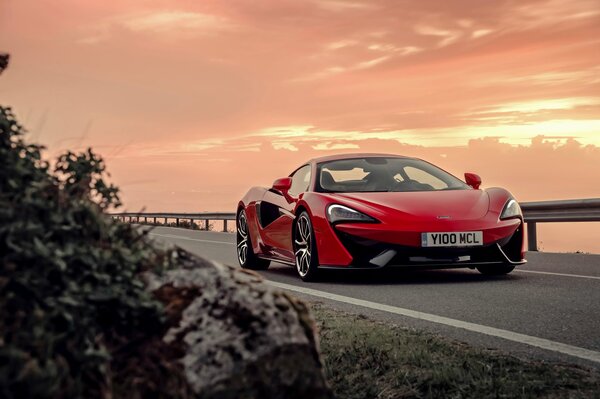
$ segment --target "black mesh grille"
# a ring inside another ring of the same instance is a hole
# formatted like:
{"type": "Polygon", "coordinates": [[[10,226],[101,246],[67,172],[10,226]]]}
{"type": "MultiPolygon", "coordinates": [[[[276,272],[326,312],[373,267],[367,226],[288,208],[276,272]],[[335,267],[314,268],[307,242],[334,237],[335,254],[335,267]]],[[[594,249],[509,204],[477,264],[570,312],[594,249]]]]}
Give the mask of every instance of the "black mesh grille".
{"type": "MultiPolygon", "coordinates": [[[[492,262],[505,263],[505,259],[495,243],[481,247],[469,248],[429,248],[402,246],[374,241],[336,231],[339,238],[353,258],[352,266],[361,268],[370,267],[376,268],[377,266],[370,264],[369,261],[386,250],[393,250],[398,252],[386,266],[411,266],[433,264],[454,264],[468,266],[469,263],[492,262]],[[459,257],[470,256],[470,261],[460,261],[459,257]],[[418,261],[410,260],[417,257],[422,259],[418,261]]],[[[520,260],[520,233],[522,236],[522,226],[511,237],[501,240],[498,244],[506,251],[509,258],[514,261],[520,260]]]]}

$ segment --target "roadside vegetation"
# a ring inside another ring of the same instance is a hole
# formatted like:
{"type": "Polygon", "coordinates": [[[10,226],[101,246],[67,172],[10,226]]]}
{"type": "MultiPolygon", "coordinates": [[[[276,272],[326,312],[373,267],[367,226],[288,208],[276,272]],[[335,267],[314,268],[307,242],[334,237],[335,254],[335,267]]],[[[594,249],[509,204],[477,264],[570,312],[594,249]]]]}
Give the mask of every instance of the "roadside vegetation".
{"type": "MultiPolygon", "coordinates": [[[[9,107],[0,107],[0,398],[102,398],[189,397],[177,348],[169,347],[160,339],[170,326],[165,316],[164,304],[146,289],[142,273],[149,271],[159,272],[175,263],[174,252],[157,250],[138,228],[112,220],[104,212],[120,205],[117,188],[106,182],[104,161],[90,150],[76,154],[68,151],[51,164],[42,158],[43,147],[27,143],[24,138],[25,132],[9,107]]],[[[0,55],[0,73],[7,63],[8,57],[0,55]]]]}
{"type": "Polygon", "coordinates": [[[320,303],[311,303],[311,309],[320,330],[321,349],[327,377],[337,399],[392,398],[600,398],[600,372],[572,366],[519,359],[503,353],[476,348],[432,334],[375,321],[365,317],[334,310],[320,303]]]}

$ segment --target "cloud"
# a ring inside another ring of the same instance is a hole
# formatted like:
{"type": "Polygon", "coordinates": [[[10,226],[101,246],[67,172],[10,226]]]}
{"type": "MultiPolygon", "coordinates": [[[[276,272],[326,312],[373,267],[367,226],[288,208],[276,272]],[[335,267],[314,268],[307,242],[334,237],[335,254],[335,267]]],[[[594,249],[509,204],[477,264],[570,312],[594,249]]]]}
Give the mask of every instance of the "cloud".
{"type": "MultiPolygon", "coordinates": [[[[290,80],[290,82],[296,83],[301,82],[308,82],[316,80],[325,79],[329,77],[347,72],[357,71],[370,69],[391,59],[392,59],[392,55],[386,55],[380,57],[368,59],[363,61],[359,61],[349,66],[330,66],[320,71],[311,74],[298,77],[290,80]]],[[[397,49],[397,51],[401,51],[400,55],[406,55],[422,51],[418,48],[414,47],[406,47],[401,49],[397,49]]]]}
{"type": "Polygon", "coordinates": [[[320,8],[330,11],[336,12],[359,11],[363,10],[377,8],[374,4],[367,2],[363,2],[348,0],[314,0],[315,4],[320,8]]]}
{"type": "Polygon", "coordinates": [[[360,62],[353,67],[353,69],[358,70],[367,69],[373,67],[382,63],[391,58],[389,57],[391,56],[383,56],[381,57],[376,58],[369,60],[360,62]]]}
{"type": "Polygon", "coordinates": [[[274,142],[273,141],[272,146],[274,150],[286,150],[290,151],[295,152],[299,151],[298,147],[288,142],[274,142]]]}
{"type": "MultiPolygon", "coordinates": [[[[295,152],[309,148],[316,151],[330,151],[348,149],[362,149],[365,144],[373,140],[381,140],[415,146],[464,146],[476,139],[501,139],[506,145],[525,145],[538,136],[542,135],[557,140],[577,139],[582,145],[597,145],[597,132],[600,132],[600,119],[558,119],[536,118],[529,113],[521,111],[542,112],[546,108],[568,107],[574,103],[548,102],[528,104],[503,104],[486,110],[478,109],[464,114],[461,126],[454,128],[450,127],[428,128],[426,136],[421,128],[360,130],[330,129],[307,124],[267,127],[245,135],[180,142],[170,142],[164,145],[154,144],[137,149],[133,152],[142,156],[175,154],[195,156],[202,154],[255,152],[260,153],[264,152],[265,145],[276,150],[295,152]]],[[[415,115],[430,119],[430,115],[406,111],[402,116],[409,117],[415,115]]],[[[121,154],[126,157],[132,154],[121,154]]]]}
{"type": "Polygon", "coordinates": [[[374,51],[392,53],[398,53],[401,55],[408,55],[416,53],[423,51],[423,48],[415,46],[397,46],[393,44],[389,43],[374,43],[367,46],[368,49],[374,51]]]}
{"type": "Polygon", "coordinates": [[[205,35],[230,30],[234,27],[233,23],[225,17],[211,14],[180,10],[153,10],[155,11],[139,12],[122,15],[113,16],[93,25],[91,29],[92,33],[78,40],[78,43],[92,45],[111,39],[115,34],[114,30],[123,29],[137,33],[153,34],[182,36],[193,37],[197,35],[205,35]]]}
{"type": "Polygon", "coordinates": [[[145,31],[156,32],[179,31],[183,30],[187,31],[208,32],[222,29],[230,26],[230,24],[224,17],[201,13],[184,11],[170,10],[168,11],[155,11],[147,13],[126,16],[117,19],[122,25],[133,31],[145,31]]]}
{"type": "Polygon", "coordinates": [[[557,23],[580,22],[586,20],[593,20],[600,14],[600,10],[596,0],[565,1],[560,0],[548,0],[541,2],[517,2],[515,7],[511,9],[512,15],[506,14],[504,23],[516,30],[526,30],[536,28],[547,25],[556,25],[557,23]]]}
{"type": "Polygon", "coordinates": [[[232,144],[228,146],[229,150],[235,152],[260,152],[262,147],[263,146],[259,143],[255,143],[239,144],[237,145],[232,143],[232,144]]]}
{"type": "Polygon", "coordinates": [[[579,106],[594,105],[600,105],[600,98],[596,97],[572,97],[570,98],[542,99],[520,102],[508,103],[496,106],[489,107],[484,111],[479,111],[483,113],[500,113],[519,112],[528,113],[551,110],[572,109],[579,106]]]}
{"type": "Polygon", "coordinates": [[[353,143],[337,143],[327,142],[323,142],[312,146],[313,149],[319,151],[341,150],[346,149],[358,149],[361,147],[357,144],[353,143]]]}
{"type": "Polygon", "coordinates": [[[224,145],[224,140],[220,139],[204,139],[204,140],[188,142],[181,144],[180,149],[184,152],[197,152],[216,147],[224,145]]]}
{"type": "Polygon", "coordinates": [[[264,129],[255,134],[247,136],[248,138],[257,137],[267,137],[275,141],[280,144],[284,142],[297,144],[303,142],[318,142],[335,140],[358,141],[373,138],[390,138],[395,139],[401,137],[398,131],[390,132],[383,131],[377,132],[350,131],[340,130],[328,130],[320,129],[310,125],[298,126],[293,126],[284,126],[264,129]]]}
{"type": "Polygon", "coordinates": [[[418,25],[414,27],[415,32],[421,35],[428,36],[432,36],[442,38],[437,43],[437,47],[444,47],[454,43],[460,38],[462,34],[460,31],[452,30],[441,29],[426,25],[418,25]]]}
{"type": "Polygon", "coordinates": [[[358,44],[359,42],[355,40],[340,40],[338,41],[332,42],[327,44],[326,47],[327,50],[336,50],[345,48],[353,46],[358,44]]]}
{"type": "Polygon", "coordinates": [[[250,135],[250,136],[265,137],[290,138],[306,137],[314,126],[310,125],[289,125],[291,126],[286,126],[270,127],[262,129],[258,132],[250,135]]]}
{"type": "Polygon", "coordinates": [[[565,85],[569,84],[590,86],[600,83],[600,66],[591,66],[587,68],[582,68],[578,70],[560,70],[550,64],[547,69],[535,70],[538,72],[526,74],[520,71],[515,73],[508,74],[500,73],[495,74],[481,81],[474,81],[472,86],[481,87],[488,87],[491,85],[524,85],[555,86],[565,85]]]}
{"type": "Polygon", "coordinates": [[[494,30],[490,29],[477,29],[471,33],[471,37],[475,39],[491,34],[494,30]]]}

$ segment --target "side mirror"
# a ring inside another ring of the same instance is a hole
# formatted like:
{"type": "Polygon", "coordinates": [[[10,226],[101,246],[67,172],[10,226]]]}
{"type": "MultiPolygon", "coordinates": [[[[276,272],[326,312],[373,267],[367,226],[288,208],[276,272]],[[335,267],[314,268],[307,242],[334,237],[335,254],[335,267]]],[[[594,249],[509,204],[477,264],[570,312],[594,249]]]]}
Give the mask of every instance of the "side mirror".
{"type": "Polygon", "coordinates": [[[287,193],[291,187],[292,182],[292,178],[290,177],[284,177],[286,178],[282,178],[275,180],[272,187],[273,189],[281,192],[282,194],[287,195],[287,193]]]}
{"type": "Polygon", "coordinates": [[[465,176],[465,180],[467,184],[468,185],[475,189],[479,189],[480,186],[482,181],[479,175],[472,173],[465,173],[464,176],[465,176]]]}

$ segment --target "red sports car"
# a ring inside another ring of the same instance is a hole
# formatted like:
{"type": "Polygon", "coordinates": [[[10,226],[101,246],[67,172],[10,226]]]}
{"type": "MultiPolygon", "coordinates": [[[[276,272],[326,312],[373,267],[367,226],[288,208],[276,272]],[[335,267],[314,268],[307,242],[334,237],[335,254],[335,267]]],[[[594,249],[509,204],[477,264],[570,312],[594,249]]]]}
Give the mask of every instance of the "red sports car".
{"type": "Polygon", "coordinates": [[[370,269],[395,266],[426,268],[476,268],[483,274],[508,274],[517,265],[524,263],[525,243],[523,216],[518,203],[507,190],[500,188],[480,189],[481,179],[475,174],[465,173],[466,183],[441,169],[421,159],[394,155],[372,154],[347,154],[314,159],[299,167],[287,177],[276,180],[271,188],[252,188],[239,203],[237,214],[237,255],[241,267],[251,269],[266,269],[272,261],[293,265],[304,281],[314,280],[320,269],[370,269]]]}

